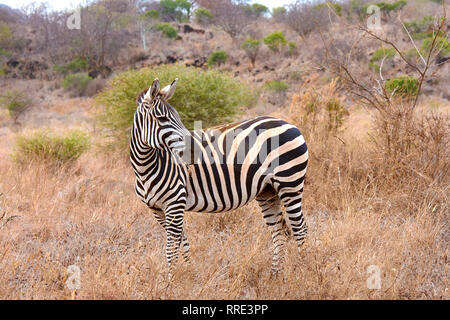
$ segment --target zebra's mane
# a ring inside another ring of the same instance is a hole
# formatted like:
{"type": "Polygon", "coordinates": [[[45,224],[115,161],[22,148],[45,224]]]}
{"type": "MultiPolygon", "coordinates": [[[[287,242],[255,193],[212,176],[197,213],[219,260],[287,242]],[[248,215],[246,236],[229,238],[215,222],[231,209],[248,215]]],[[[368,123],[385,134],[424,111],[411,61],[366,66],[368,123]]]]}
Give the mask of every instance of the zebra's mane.
{"type": "Polygon", "coordinates": [[[150,88],[145,88],[147,89],[143,89],[138,95],[136,99],[136,104],[138,108],[140,104],[141,104],[144,99],[145,94],[146,94],[149,89],[150,88]]]}

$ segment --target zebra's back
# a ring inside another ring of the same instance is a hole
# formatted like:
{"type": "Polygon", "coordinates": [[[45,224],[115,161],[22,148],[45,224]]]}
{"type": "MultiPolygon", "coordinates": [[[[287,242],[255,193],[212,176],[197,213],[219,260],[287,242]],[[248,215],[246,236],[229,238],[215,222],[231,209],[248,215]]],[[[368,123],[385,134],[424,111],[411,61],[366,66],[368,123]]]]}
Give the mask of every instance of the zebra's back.
{"type": "Polygon", "coordinates": [[[300,193],[303,186],[303,181],[306,170],[308,155],[306,143],[298,128],[281,119],[269,117],[259,117],[235,123],[203,130],[192,131],[183,158],[188,165],[187,188],[187,203],[186,210],[202,212],[221,212],[241,207],[256,197],[264,190],[272,190],[278,193],[281,187],[292,193],[300,193]]]}

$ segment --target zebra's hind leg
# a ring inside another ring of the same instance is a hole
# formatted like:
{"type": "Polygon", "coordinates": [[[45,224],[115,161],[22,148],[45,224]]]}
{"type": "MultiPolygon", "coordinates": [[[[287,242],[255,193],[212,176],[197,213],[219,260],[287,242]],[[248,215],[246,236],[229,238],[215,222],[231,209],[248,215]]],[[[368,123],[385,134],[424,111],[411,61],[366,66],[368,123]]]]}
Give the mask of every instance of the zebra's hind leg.
{"type": "Polygon", "coordinates": [[[272,233],[273,249],[272,271],[272,275],[276,277],[281,270],[284,260],[284,248],[289,232],[285,221],[282,212],[280,199],[276,193],[266,193],[257,198],[258,203],[262,210],[263,216],[267,225],[271,228],[272,233]]]}
{"type": "Polygon", "coordinates": [[[302,210],[302,195],[303,187],[299,190],[294,190],[291,188],[284,189],[280,189],[279,194],[281,200],[286,210],[286,217],[291,227],[294,238],[300,251],[301,247],[305,240],[307,233],[307,227],[304,216],[302,210]]]}

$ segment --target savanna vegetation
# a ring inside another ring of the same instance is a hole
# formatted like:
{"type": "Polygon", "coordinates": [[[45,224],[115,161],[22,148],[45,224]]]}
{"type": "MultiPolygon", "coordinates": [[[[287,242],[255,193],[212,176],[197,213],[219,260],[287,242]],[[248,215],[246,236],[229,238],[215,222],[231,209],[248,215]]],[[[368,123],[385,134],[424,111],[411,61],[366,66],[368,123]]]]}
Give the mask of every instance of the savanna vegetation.
{"type": "Polygon", "coordinates": [[[448,299],[450,121],[448,4],[438,0],[365,1],[294,1],[285,7],[269,8],[255,1],[207,0],[172,0],[150,1],[96,0],[82,6],[83,19],[79,29],[66,28],[73,11],[54,12],[47,5],[33,3],[17,10],[0,5],[0,270],[0,299],[448,299]],[[171,101],[188,129],[201,120],[205,128],[259,115],[277,116],[297,125],[306,138],[310,154],[304,193],[304,210],[310,234],[300,254],[293,240],[288,243],[283,277],[271,278],[272,240],[256,203],[222,214],[187,213],[185,226],[191,243],[191,264],[178,263],[172,283],[166,280],[165,233],[146,206],[134,194],[134,176],[128,158],[128,141],[137,95],[149,87],[155,77],[165,86],[178,77],[177,91],[171,101]],[[81,269],[81,287],[75,291],[66,286],[72,264],[81,269]],[[381,284],[378,290],[367,286],[370,265],[381,269],[381,284]],[[374,11],[367,12],[371,4],[379,7],[379,29],[369,23],[374,11]]]}

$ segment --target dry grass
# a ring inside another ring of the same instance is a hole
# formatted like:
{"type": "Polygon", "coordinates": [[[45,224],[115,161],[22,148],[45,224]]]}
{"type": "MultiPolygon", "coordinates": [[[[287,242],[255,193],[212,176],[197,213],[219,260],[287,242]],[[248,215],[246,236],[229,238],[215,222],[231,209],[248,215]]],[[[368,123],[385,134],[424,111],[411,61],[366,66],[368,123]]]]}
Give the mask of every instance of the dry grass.
{"type": "MultiPolygon", "coordinates": [[[[106,154],[94,149],[66,168],[55,169],[40,163],[17,167],[4,152],[0,153],[0,269],[0,299],[71,299],[73,292],[66,287],[67,267],[74,264],[81,268],[81,289],[76,292],[76,299],[449,299],[448,258],[449,235],[448,228],[448,148],[441,151],[442,161],[428,171],[420,146],[405,150],[408,163],[387,159],[367,133],[376,134],[378,122],[367,117],[347,115],[342,127],[331,130],[305,125],[305,106],[313,100],[317,103],[319,124],[326,122],[327,114],[323,108],[330,99],[342,99],[333,84],[297,92],[289,110],[283,114],[302,128],[308,142],[311,157],[304,195],[305,212],[309,226],[309,237],[300,254],[292,240],[288,245],[284,276],[277,279],[270,278],[271,238],[258,207],[252,202],[248,207],[222,214],[187,213],[186,226],[191,245],[191,264],[178,263],[174,283],[167,283],[164,249],[165,234],[148,210],[134,195],[134,176],[124,154],[106,154]],[[381,270],[381,290],[371,290],[366,287],[368,265],[377,265],[381,270]],[[356,135],[351,121],[370,123],[370,129],[356,135]],[[414,164],[415,172],[406,164],[414,164]]],[[[432,150],[448,146],[443,142],[432,150]]],[[[445,126],[449,120],[441,115],[445,126]]],[[[440,130],[429,127],[434,134],[440,130]]]]}

